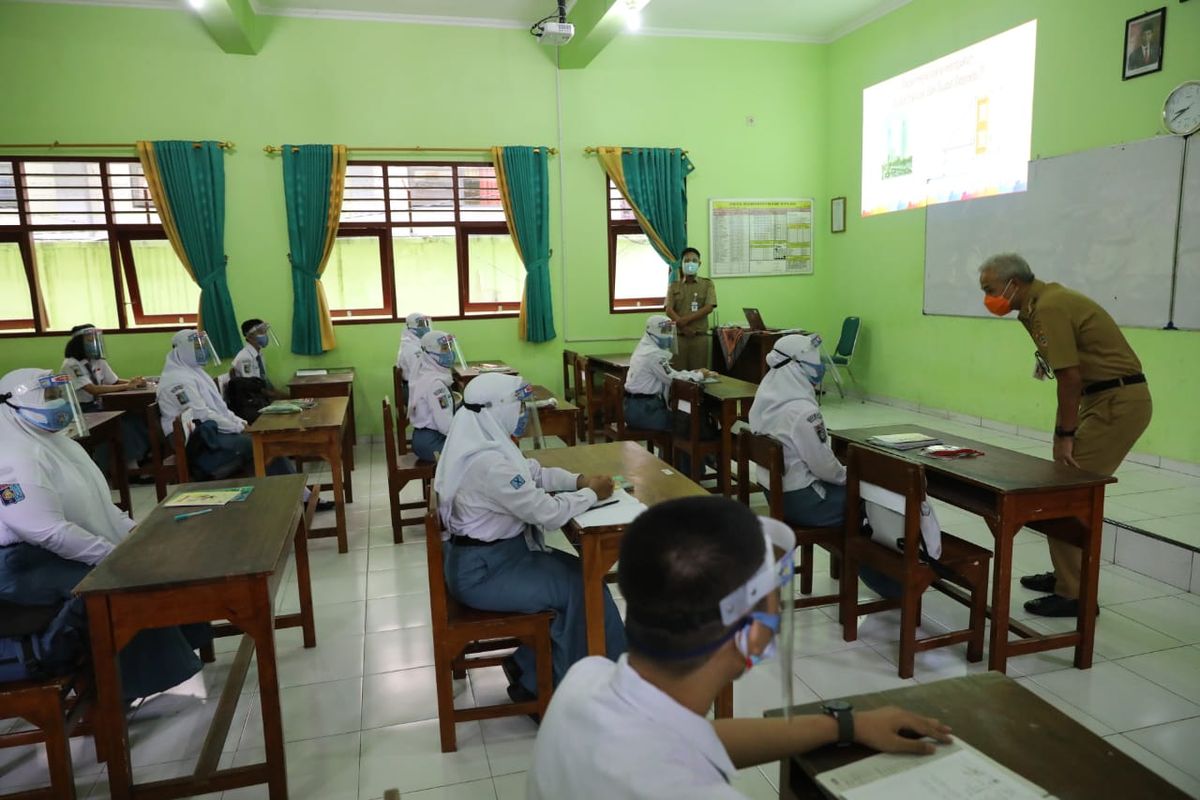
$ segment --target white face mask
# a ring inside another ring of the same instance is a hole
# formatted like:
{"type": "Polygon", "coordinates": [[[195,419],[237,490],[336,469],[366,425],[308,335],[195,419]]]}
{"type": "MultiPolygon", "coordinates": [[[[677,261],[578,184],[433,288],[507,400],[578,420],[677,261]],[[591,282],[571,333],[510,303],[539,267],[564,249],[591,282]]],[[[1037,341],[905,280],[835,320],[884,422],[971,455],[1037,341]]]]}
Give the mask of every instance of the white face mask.
{"type": "Polygon", "coordinates": [[[700,262],[696,261],[685,261],[683,264],[683,269],[685,274],[691,276],[697,275],[700,267],[700,262]]]}

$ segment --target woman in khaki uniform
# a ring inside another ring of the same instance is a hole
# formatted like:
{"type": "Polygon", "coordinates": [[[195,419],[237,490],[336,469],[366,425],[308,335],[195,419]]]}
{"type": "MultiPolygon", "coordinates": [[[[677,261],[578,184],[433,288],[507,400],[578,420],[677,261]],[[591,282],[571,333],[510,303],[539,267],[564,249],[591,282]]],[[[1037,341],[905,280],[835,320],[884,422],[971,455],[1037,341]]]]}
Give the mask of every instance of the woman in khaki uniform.
{"type": "MultiPolygon", "coordinates": [[[[1003,316],[1015,310],[1037,347],[1035,378],[1057,380],[1057,409],[1053,447],[1053,460],[1096,473],[1112,475],[1148,425],[1152,415],[1152,401],[1140,362],[1111,316],[1093,300],[1060,285],[1036,280],[1026,260],[1015,254],[999,254],[988,259],[980,269],[980,286],[985,294],[984,304],[994,315],[1003,316]]],[[[1022,577],[1022,586],[1047,594],[1024,604],[1027,611],[1043,616],[1077,616],[1081,557],[1079,548],[1056,539],[1048,540],[1054,572],[1022,577]]]]}

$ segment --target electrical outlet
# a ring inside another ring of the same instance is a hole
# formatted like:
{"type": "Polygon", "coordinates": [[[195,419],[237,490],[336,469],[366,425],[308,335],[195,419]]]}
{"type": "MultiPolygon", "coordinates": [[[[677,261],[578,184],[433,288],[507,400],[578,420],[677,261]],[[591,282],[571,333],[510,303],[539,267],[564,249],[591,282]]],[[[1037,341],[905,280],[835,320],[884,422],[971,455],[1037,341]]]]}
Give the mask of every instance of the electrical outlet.
{"type": "Polygon", "coordinates": [[[745,118],[745,123],[747,127],[755,127],[757,123],[756,117],[752,115],[747,115],[745,118]]]}

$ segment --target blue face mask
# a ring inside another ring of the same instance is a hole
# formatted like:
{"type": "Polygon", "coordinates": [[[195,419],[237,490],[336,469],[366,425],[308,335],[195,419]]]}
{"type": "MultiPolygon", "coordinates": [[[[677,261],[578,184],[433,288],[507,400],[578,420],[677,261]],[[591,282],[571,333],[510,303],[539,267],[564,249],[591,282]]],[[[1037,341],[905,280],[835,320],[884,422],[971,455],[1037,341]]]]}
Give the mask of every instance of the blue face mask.
{"type": "Polygon", "coordinates": [[[258,335],[254,337],[254,343],[260,348],[264,348],[268,346],[269,342],[269,337],[266,335],[258,335]]]}
{"type": "Polygon", "coordinates": [[[454,353],[450,351],[445,352],[432,353],[438,364],[443,367],[448,369],[453,365],[455,360],[454,353]]]}
{"type": "Polygon", "coordinates": [[[102,358],[100,348],[96,343],[89,341],[85,341],[84,346],[84,351],[87,358],[92,359],[97,359],[102,358]]]}
{"type": "Polygon", "coordinates": [[[59,432],[68,426],[72,419],[70,405],[66,399],[58,399],[49,402],[46,406],[39,408],[17,407],[18,414],[40,429],[50,432],[59,432]]]}
{"type": "Polygon", "coordinates": [[[826,371],[826,366],[824,363],[816,364],[815,365],[807,362],[800,362],[802,369],[812,385],[816,386],[821,384],[826,371]]]}
{"type": "Polygon", "coordinates": [[[780,615],[757,611],[751,613],[742,627],[735,636],[735,643],[739,651],[746,660],[747,669],[773,658],[778,650],[774,634],[778,634],[780,627],[781,619],[780,615]],[[761,653],[751,653],[749,649],[749,635],[753,622],[759,622],[771,630],[773,635],[771,640],[761,653]]]}
{"type": "Polygon", "coordinates": [[[686,275],[693,276],[698,274],[700,263],[697,261],[688,261],[683,263],[683,269],[686,275]]]}
{"type": "Polygon", "coordinates": [[[657,346],[661,349],[667,350],[671,349],[674,340],[674,336],[662,336],[651,334],[657,346]]]}
{"type": "Polygon", "coordinates": [[[529,418],[528,410],[522,406],[521,412],[516,424],[516,427],[513,433],[514,436],[519,437],[523,436],[527,427],[529,418]]]}
{"type": "Polygon", "coordinates": [[[418,339],[422,337],[426,334],[430,332],[430,328],[426,326],[419,326],[411,329],[415,335],[418,339]]]}

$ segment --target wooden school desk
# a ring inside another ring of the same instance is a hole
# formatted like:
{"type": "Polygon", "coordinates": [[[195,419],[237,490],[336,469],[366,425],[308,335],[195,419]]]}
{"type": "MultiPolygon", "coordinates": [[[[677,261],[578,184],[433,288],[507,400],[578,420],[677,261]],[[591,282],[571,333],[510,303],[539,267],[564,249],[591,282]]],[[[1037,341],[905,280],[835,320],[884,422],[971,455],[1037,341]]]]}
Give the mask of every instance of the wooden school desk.
{"type": "Polygon", "coordinates": [[[609,354],[587,355],[589,362],[589,368],[594,372],[604,372],[623,377],[630,367],[631,352],[609,354]]]}
{"type": "Polygon", "coordinates": [[[928,495],[983,517],[995,539],[989,655],[989,669],[1005,672],[1008,658],[1057,648],[1075,646],[1074,666],[1084,670],[1092,665],[1105,486],[1117,479],[1088,472],[1023,453],[918,426],[892,425],[830,432],[834,451],[843,461],[849,443],[864,445],[925,466],[928,495]],[[1075,631],[1050,635],[1041,634],[1025,625],[1010,620],[1013,539],[1024,525],[1080,546],[1083,555],[1079,603],[1081,610],[1075,631]],[[872,435],[918,431],[948,443],[983,451],[985,456],[963,459],[944,459],[919,455],[919,450],[900,451],[874,446],[865,440],[872,435]],[[1009,642],[1010,630],[1022,639],[1009,642]]]}
{"type": "Polygon", "coordinates": [[[149,385],[143,388],[105,394],[99,399],[104,410],[122,410],[139,419],[144,419],[146,409],[156,401],[156,385],[149,385]]]}
{"type": "MultiPolygon", "coordinates": [[[[580,411],[576,405],[557,396],[546,387],[539,385],[532,385],[535,400],[541,401],[553,398],[557,401],[554,407],[538,408],[539,423],[544,436],[558,436],[569,448],[576,445],[580,411]]],[[[525,436],[532,435],[528,429],[525,436]]]]}
{"type": "Polygon", "coordinates": [[[250,485],[255,489],[246,499],[179,522],[174,515],[196,509],[156,507],[131,535],[85,577],[76,590],[86,601],[96,687],[95,734],[106,758],[110,792],[113,800],[166,800],[268,782],[271,800],[287,798],[284,746],[273,628],[302,627],[305,647],[315,647],[309,563],[300,497],[306,481],[305,475],[262,477],[181,485],[173,493],[250,485]],[[140,630],[227,619],[243,636],[192,775],[134,786],[127,724],[117,654],[140,630]],[[250,663],[256,651],[266,761],[228,769],[217,768],[250,663]],[[275,594],[283,580],[290,548],[295,551],[300,613],[275,617],[275,594]]]}
{"type": "Polygon", "coordinates": [[[131,496],[127,465],[123,447],[123,438],[120,419],[126,412],[119,410],[84,412],[84,417],[90,433],[85,437],[79,438],[78,442],[91,454],[101,444],[108,443],[109,469],[109,479],[112,486],[118,493],[119,501],[115,504],[127,513],[132,514],[131,496]]]}
{"type": "Polygon", "coordinates": [[[339,554],[348,552],[345,504],[353,502],[353,494],[349,439],[346,432],[349,424],[349,397],[317,397],[315,407],[290,414],[263,414],[244,431],[253,441],[256,475],[265,477],[267,464],[277,457],[307,457],[321,459],[329,464],[333,484],[313,488],[333,488],[336,525],[309,531],[309,538],[337,537],[339,554]]]}
{"type": "Polygon", "coordinates": [[[750,407],[755,399],[758,384],[728,376],[722,376],[717,382],[702,384],[705,399],[715,405],[720,426],[721,452],[721,460],[719,466],[719,482],[721,493],[727,497],[732,496],[731,462],[733,458],[733,425],[739,419],[747,419],[750,407]]]}
{"type": "Polygon", "coordinates": [[[354,446],[356,442],[356,430],[354,406],[353,385],[356,376],[354,367],[336,367],[327,369],[325,375],[305,375],[295,374],[288,384],[290,396],[296,398],[346,397],[348,401],[347,424],[345,431],[348,444],[344,451],[349,470],[354,470],[354,446]]]}
{"type": "Polygon", "coordinates": [[[510,375],[516,375],[519,371],[500,360],[489,360],[485,361],[474,361],[468,362],[465,368],[456,364],[452,369],[453,382],[456,389],[461,392],[470,381],[482,374],[493,372],[510,375]]]}
{"type": "MultiPolygon", "coordinates": [[[[846,698],[857,712],[894,704],[950,725],[953,735],[1061,800],[1094,800],[1098,798],[1154,798],[1158,800],[1183,800],[1188,796],[1005,675],[990,672],[846,698]]],[[[856,745],[844,748],[829,746],[781,761],[779,800],[823,800],[828,797],[817,785],[813,776],[874,754],[870,749],[856,745]]],[[[821,702],[795,707],[794,714],[821,714],[821,702]]],[[[779,711],[770,711],[767,716],[779,716],[779,711]]]]}

